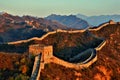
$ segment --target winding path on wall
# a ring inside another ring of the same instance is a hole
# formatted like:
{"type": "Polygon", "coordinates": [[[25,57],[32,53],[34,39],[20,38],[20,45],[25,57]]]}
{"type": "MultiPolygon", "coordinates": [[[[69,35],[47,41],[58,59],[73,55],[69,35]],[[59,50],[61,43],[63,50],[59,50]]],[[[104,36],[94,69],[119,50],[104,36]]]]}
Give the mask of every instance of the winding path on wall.
{"type": "Polygon", "coordinates": [[[108,25],[113,24],[120,24],[120,22],[116,22],[112,21],[111,23],[111,19],[109,22],[104,23],[96,28],[92,29],[87,29],[90,31],[97,31],[108,25]]]}
{"type": "MultiPolygon", "coordinates": [[[[71,63],[58,58],[54,56],[51,58],[50,57],[49,63],[53,63],[61,65],[67,68],[73,68],[77,70],[84,68],[86,68],[93,64],[97,59],[97,56],[95,51],[93,50],[95,49],[88,49],[87,52],[91,55],[87,57],[86,58],[82,63],[81,60],[79,64],[79,62],[77,63],[71,63]]],[[[41,54],[40,54],[36,56],[35,59],[32,73],[30,80],[39,80],[40,76],[41,68],[40,69],[41,65],[41,54]]],[[[78,59],[82,57],[82,55],[78,57],[75,58],[79,58],[78,59]]],[[[82,54],[86,53],[86,51],[82,53],[82,54]]]]}
{"type": "Polygon", "coordinates": [[[97,56],[95,51],[93,50],[95,49],[88,49],[88,50],[79,54],[72,58],[70,59],[77,60],[79,61],[76,63],[71,63],[60,59],[54,56],[53,57],[51,60],[51,62],[61,65],[68,68],[73,68],[78,70],[83,68],[87,68],[88,67],[97,60],[97,56]],[[85,52],[85,55],[88,55],[88,56],[83,59],[83,56],[85,52]],[[86,54],[86,52],[87,52],[87,53],[86,54]],[[89,54],[90,54],[91,55],[89,55],[89,54]]]}
{"type": "Polygon", "coordinates": [[[32,73],[30,80],[39,80],[40,74],[40,67],[41,55],[43,54],[40,54],[36,56],[35,59],[33,68],[32,73]]]}
{"type": "Polygon", "coordinates": [[[68,60],[71,62],[75,62],[76,63],[77,62],[81,64],[85,64],[95,57],[96,55],[96,50],[92,49],[88,49],[84,51],[75,56],[74,56],[68,60]]]}
{"type": "MultiPolygon", "coordinates": [[[[53,63],[61,65],[67,68],[73,68],[77,70],[84,68],[86,68],[90,66],[92,64],[97,60],[97,56],[95,51],[93,50],[95,49],[88,49],[87,52],[87,54],[84,55],[91,54],[87,57],[85,57],[87,58],[81,61],[80,57],[81,58],[83,57],[81,56],[85,53],[86,53],[86,51],[80,54],[83,54],[78,57],[74,57],[80,60],[78,63],[71,63],[58,58],[54,56],[50,59],[49,63],[53,63]]],[[[39,80],[40,76],[41,68],[40,69],[41,65],[41,55],[43,54],[40,54],[36,56],[35,59],[32,73],[30,80],[39,80]]]]}
{"type": "MultiPolygon", "coordinates": [[[[79,60],[78,63],[73,63],[67,62],[58,58],[54,56],[51,58],[49,62],[55,63],[63,66],[69,68],[80,69],[89,67],[91,65],[96,61],[97,61],[97,58],[96,51],[99,51],[100,50],[105,46],[106,42],[104,39],[103,42],[99,43],[101,44],[99,45],[94,49],[89,49],[71,58],[70,57],[70,61],[79,60]],[[82,59],[83,58],[85,59],[82,59]]],[[[31,77],[31,79],[29,80],[39,80],[40,76],[41,69],[39,68],[41,67],[40,62],[41,61],[40,58],[39,56],[38,58],[39,54],[35,59],[33,70],[31,77]]],[[[74,33],[83,32],[87,30],[83,30],[69,31],[63,30],[60,30],[56,31],[50,32],[40,38],[33,38],[26,41],[15,42],[17,43],[26,42],[32,40],[41,40],[45,38],[46,37],[51,34],[55,34],[57,32],[61,32],[74,33]]],[[[87,29],[90,31],[97,31],[106,26],[110,24],[108,23],[106,23],[102,25],[95,29],[87,29]]],[[[91,34],[90,34],[91,36],[96,37],[95,35],[91,34]]],[[[16,44],[14,43],[8,43],[11,44],[16,44]]]]}
{"type": "MultiPolygon", "coordinates": [[[[78,70],[84,68],[86,68],[93,64],[93,63],[97,61],[97,56],[96,51],[100,50],[105,46],[106,42],[104,39],[103,42],[100,43],[100,45],[97,45],[99,46],[94,49],[89,49],[75,56],[70,59],[71,61],[74,60],[72,61],[76,60],[80,60],[76,63],[71,63],[58,58],[54,56],[53,57],[49,59],[49,63],[52,63],[50,62],[55,63],[61,65],[67,68],[72,68],[78,70]],[[86,56],[87,54],[87,58],[86,56]],[[85,55],[85,59],[84,57],[85,55]]],[[[41,63],[40,64],[41,60],[40,58],[42,57],[38,57],[39,55],[35,57],[35,59],[32,73],[31,78],[30,80],[39,80],[40,76],[41,68],[41,64],[45,65],[43,64],[45,63],[41,63]]]]}
{"type": "MultiPolygon", "coordinates": [[[[58,32],[71,33],[82,33],[86,31],[86,29],[83,30],[77,30],[71,31],[58,29],[58,30],[50,32],[49,32],[41,37],[40,38],[36,37],[35,37],[25,40],[16,41],[12,42],[8,42],[8,44],[15,44],[24,43],[34,40],[42,40],[48,36],[49,35],[54,34],[58,32]]],[[[108,21],[107,23],[101,24],[103,25],[96,27],[98,28],[92,29],[87,29],[89,31],[97,31],[106,26],[110,24],[108,21]]]]}
{"type": "Polygon", "coordinates": [[[34,37],[30,39],[24,40],[23,40],[12,42],[8,42],[8,44],[17,44],[24,43],[34,40],[42,40],[48,36],[49,35],[54,34],[58,32],[69,33],[78,33],[82,32],[81,33],[86,31],[84,30],[77,30],[73,31],[61,30],[57,30],[55,31],[49,32],[41,37],[42,38],[34,37]]]}
{"type": "Polygon", "coordinates": [[[107,22],[103,24],[102,25],[97,27],[98,28],[92,29],[87,29],[90,31],[97,31],[110,24],[111,23],[107,22]]]}
{"type": "MultiPolygon", "coordinates": [[[[52,62],[63,66],[69,68],[79,69],[86,68],[93,64],[97,59],[97,56],[95,52],[94,53],[94,49],[93,49],[89,49],[88,51],[90,55],[83,60],[79,62],[81,63],[73,63],[67,62],[58,58],[54,56],[50,59],[50,62],[52,62]]],[[[73,33],[82,33],[86,31],[87,30],[77,30],[73,31],[61,30],[56,30],[58,31],[49,32],[41,37],[42,38],[35,37],[27,40],[23,40],[14,42],[8,42],[8,44],[13,44],[24,43],[34,40],[43,40],[45,38],[49,35],[54,34],[58,32],[73,33]]],[[[41,69],[40,70],[41,64],[40,66],[41,62],[41,54],[35,57],[35,58],[32,74],[30,80],[39,80],[40,77],[40,73],[41,69]]],[[[90,31],[97,31],[106,26],[110,24],[108,23],[106,23],[102,25],[95,29],[87,29],[90,31]]],[[[104,46],[106,43],[106,42],[104,39],[103,41],[99,46],[95,48],[95,50],[101,50],[104,46]]],[[[73,57],[73,58],[70,59],[73,60],[71,59],[75,60],[76,59],[81,60],[80,58],[84,55],[78,54],[78,55],[73,57]]],[[[86,54],[87,56],[87,53],[86,54]]]]}
{"type": "MultiPolygon", "coordinates": [[[[75,56],[70,59],[71,61],[74,60],[72,61],[76,60],[80,60],[76,63],[71,63],[58,58],[54,56],[53,57],[49,59],[49,63],[51,63],[51,62],[56,64],[61,65],[67,68],[72,68],[78,70],[84,68],[86,68],[93,64],[93,63],[97,61],[97,56],[96,51],[101,50],[104,46],[106,43],[106,41],[103,41],[99,46],[94,49],[89,49],[75,56]],[[86,56],[87,54],[87,57],[84,58],[84,56],[86,56]]],[[[40,76],[40,74],[42,67],[41,69],[42,66],[40,65],[45,63],[41,63],[41,55],[43,54],[39,54],[39,55],[35,57],[35,58],[32,74],[30,80],[39,80],[40,76]]]]}

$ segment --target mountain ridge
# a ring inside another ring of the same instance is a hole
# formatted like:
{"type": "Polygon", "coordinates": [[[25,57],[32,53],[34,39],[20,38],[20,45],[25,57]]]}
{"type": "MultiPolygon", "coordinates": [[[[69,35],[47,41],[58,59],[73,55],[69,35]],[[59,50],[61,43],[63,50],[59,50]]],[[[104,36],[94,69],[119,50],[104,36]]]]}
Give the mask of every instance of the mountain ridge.
{"type": "Polygon", "coordinates": [[[27,39],[34,37],[40,37],[45,33],[49,31],[53,31],[59,29],[68,29],[67,27],[57,22],[49,20],[43,19],[45,18],[40,18],[29,16],[25,16],[19,17],[21,16],[15,16],[8,13],[4,13],[0,15],[0,24],[1,22],[0,27],[0,43],[3,43],[13,41],[27,39]]]}
{"type": "MultiPolygon", "coordinates": [[[[13,74],[6,74],[9,76],[3,76],[8,72],[5,72],[15,68],[18,72],[16,73],[20,74],[19,68],[20,69],[22,69],[16,66],[24,63],[21,62],[25,60],[26,60],[26,57],[28,58],[28,51],[29,45],[37,44],[52,45],[53,45],[53,53],[55,56],[60,58],[66,61],[72,56],[74,56],[90,48],[95,48],[97,44],[99,44],[104,38],[106,41],[106,43],[103,48],[99,51],[97,51],[97,61],[88,68],[85,68],[80,70],[76,70],[64,67],[53,63],[45,64],[45,69],[41,71],[41,76],[40,78],[44,80],[45,79],[57,80],[56,79],[68,80],[68,78],[71,80],[77,79],[87,80],[103,80],[101,79],[108,80],[119,80],[120,78],[120,63],[119,65],[120,57],[120,32],[120,22],[115,22],[111,20],[109,22],[105,23],[100,26],[95,28],[91,28],[87,30],[78,30],[78,33],[73,30],[63,30],[59,29],[54,31],[56,33],[54,34],[49,34],[50,32],[47,33],[50,35],[47,35],[41,39],[35,39],[35,37],[29,41],[29,40],[25,42],[24,41],[20,43],[16,44],[0,44],[0,52],[5,52],[3,53],[5,54],[0,54],[1,59],[0,60],[0,64],[1,62],[0,68],[2,69],[6,68],[5,70],[1,71],[2,76],[0,76],[0,78],[3,77],[2,79],[4,80],[7,78],[9,78],[14,75],[15,76],[11,70],[11,73],[13,74]],[[24,53],[27,53],[26,56],[22,57],[20,58],[16,58],[14,57],[15,55],[13,57],[7,54],[4,53],[8,53],[7,52],[10,54],[14,53],[18,53],[19,54],[24,55],[24,53]],[[11,67],[8,67],[7,63],[11,63],[8,65],[11,67]],[[25,58],[25,59],[24,60],[21,58],[25,58]],[[13,64],[14,62],[15,64],[15,65],[13,64]],[[18,61],[13,61],[16,60],[18,61]],[[51,73],[52,71],[52,75],[51,73]]],[[[30,24],[29,25],[25,31],[31,30],[31,28],[34,28],[36,30],[38,29],[39,31],[38,21],[41,20],[41,24],[44,19],[34,19],[34,17],[25,16],[24,18],[14,17],[10,15],[6,14],[5,14],[2,16],[0,16],[0,19],[3,23],[4,21],[6,22],[1,24],[6,24],[6,26],[1,26],[5,28],[5,31],[12,27],[13,26],[8,26],[9,24],[18,26],[14,28],[17,29],[21,29],[21,26],[24,30],[26,24],[30,24]],[[15,18],[17,22],[11,20],[15,18]],[[5,17],[4,19],[2,18],[5,16],[6,17],[8,18],[6,19],[5,17]],[[25,21],[21,23],[22,20],[24,20],[25,21]],[[35,26],[36,28],[32,27],[35,26]],[[38,28],[36,27],[37,25],[38,27],[38,28]]],[[[30,62],[34,61],[35,60],[30,60],[30,62]]],[[[16,34],[21,32],[18,31],[16,34]]],[[[24,73],[24,69],[23,67],[23,71],[24,73]]],[[[2,31],[0,32],[1,34],[2,32],[2,31]]],[[[39,32],[38,30],[37,34],[39,32]]]]}
{"type": "Polygon", "coordinates": [[[65,16],[67,15],[60,15],[52,14],[44,18],[50,20],[55,20],[67,26],[67,27],[79,29],[84,29],[88,27],[89,27],[89,25],[86,21],[76,17],[75,15],[71,15],[65,16]]]}
{"type": "Polygon", "coordinates": [[[79,18],[81,18],[87,21],[90,25],[95,26],[97,26],[101,24],[102,23],[104,23],[110,20],[115,20],[113,21],[119,22],[120,20],[120,15],[119,14],[107,15],[100,15],[92,16],[88,16],[81,14],[79,14],[75,15],[79,18]]]}
{"type": "MultiPolygon", "coordinates": [[[[70,80],[78,79],[89,80],[100,80],[104,79],[109,80],[119,80],[120,76],[120,67],[119,63],[120,57],[120,37],[120,24],[116,23],[114,24],[113,25],[111,21],[111,24],[109,24],[99,29],[94,31],[90,31],[90,33],[94,34],[96,36],[101,38],[99,39],[103,39],[103,37],[106,41],[106,43],[105,45],[101,50],[97,52],[98,58],[98,60],[92,65],[88,68],[87,68],[80,70],[76,70],[68,68],[52,63],[46,64],[44,70],[42,70],[41,75],[41,79],[48,79],[55,80],[57,79],[68,80],[68,76],[70,80]],[[56,77],[53,76],[58,76],[56,77]],[[52,71],[52,75],[51,73],[52,71]]],[[[54,34],[52,34],[44,38],[42,41],[38,40],[31,41],[27,43],[15,44],[14,46],[12,45],[11,44],[9,48],[8,46],[7,48],[8,44],[6,45],[1,46],[0,48],[6,48],[8,51],[8,48],[11,52],[14,48],[16,52],[17,49],[23,50],[23,49],[28,49],[28,47],[25,47],[34,44],[38,44],[53,45],[54,51],[54,55],[65,60],[69,59],[69,57],[73,56],[87,49],[88,48],[95,47],[95,44],[97,44],[102,41],[101,40],[94,38],[90,37],[89,31],[85,31],[85,32],[70,34],[66,32],[67,33],[61,33],[61,32],[54,34]],[[10,48],[11,47],[14,47],[12,48],[10,49],[10,48]],[[69,56],[70,55],[72,56],[69,56]]],[[[26,51],[28,50],[25,50],[26,51]]]]}

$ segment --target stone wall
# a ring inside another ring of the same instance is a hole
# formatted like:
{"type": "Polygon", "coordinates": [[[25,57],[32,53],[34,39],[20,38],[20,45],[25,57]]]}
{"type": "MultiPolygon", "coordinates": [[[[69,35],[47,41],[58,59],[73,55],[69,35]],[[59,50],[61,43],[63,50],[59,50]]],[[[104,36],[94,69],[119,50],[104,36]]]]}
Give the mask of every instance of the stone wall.
{"type": "Polygon", "coordinates": [[[78,64],[72,63],[70,63],[60,59],[54,56],[51,60],[52,63],[55,63],[63,66],[67,68],[72,68],[78,70],[80,69],[89,67],[91,65],[97,60],[97,56],[94,56],[96,57],[92,59],[92,60],[85,64],[81,64],[77,63],[78,64]]]}
{"type": "Polygon", "coordinates": [[[30,45],[29,48],[29,54],[37,55],[43,52],[44,48],[41,44],[41,47],[38,43],[38,45],[30,45]]]}
{"type": "Polygon", "coordinates": [[[44,47],[44,51],[42,55],[43,55],[44,59],[43,63],[44,62],[45,63],[49,63],[49,59],[53,57],[53,47],[51,46],[46,46],[48,47],[44,47]]]}
{"type": "MultiPolygon", "coordinates": [[[[56,31],[48,32],[48,33],[44,35],[40,38],[36,37],[34,37],[30,39],[17,41],[12,42],[8,42],[8,44],[13,44],[26,43],[33,40],[42,40],[48,36],[49,35],[54,34],[58,32],[63,32],[67,33],[65,32],[70,33],[81,33],[86,31],[84,30],[76,30],[72,31],[62,30],[58,30],[56,31]]],[[[106,26],[110,24],[108,23],[106,23],[102,25],[95,29],[87,29],[90,31],[97,31],[106,26]]]]}
{"type": "Polygon", "coordinates": [[[92,29],[87,29],[90,31],[97,31],[110,24],[108,22],[103,24],[102,25],[97,27],[98,28],[92,29]]]}
{"type": "Polygon", "coordinates": [[[49,35],[54,34],[58,32],[71,33],[78,33],[86,31],[84,30],[76,30],[72,31],[62,30],[58,30],[56,31],[48,32],[48,33],[44,35],[40,38],[36,37],[26,40],[22,40],[13,42],[8,42],[8,44],[13,44],[26,43],[33,40],[42,40],[48,36],[49,35]]]}
{"type": "MultiPolygon", "coordinates": [[[[32,74],[31,77],[32,78],[35,78],[36,74],[35,76],[34,74],[36,73],[35,69],[36,71],[36,67],[37,69],[39,65],[38,76],[37,74],[36,80],[39,80],[40,76],[41,69],[44,69],[44,64],[51,63],[53,63],[61,65],[67,68],[72,68],[78,70],[80,69],[89,67],[91,65],[96,61],[97,61],[97,57],[96,52],[95,54],[93,50],[91,56],[87,59],[86,59],[85,63],[71,63],[58,58],[54,56],[53,57],[52,51],[53,53],[52,49],[53,51],[52,47],[49,46],[48,49],[46,46],[45,48],[42,55],[41,59],[41,61],[37,55],[35,58],[32,74]],[[48,53],[50,52],[50,56],[48,55],[43,55],[48,53]],[[45,61],[42,61],[42,57],[44,60],[45,61]],[[36,64],[39,62],[40,62],[40,64],[36,64]],[[34,75],[34,76],[34,77],[32,76],[34,75]]],[[[106,43],[105,39],[99,46],[95,48],[97,51],[102,49],[106,43]]],[[[77,58],[81,57],[79,56],[80,57],[75,57],[77,58]]],[[[91,48],[90,50],[92,50],[91,48]]]]}
{"type": "MultiPolygon", "coordinates": [[[[94,63],[97,59],[97,55],[92,59],[88,62],[84,64],[76,63],[78,64],[72,63],[70,63],[60,59],[52,55],[54,54],[52,54],[53,50],[52,47],[48,46],[49,47],[41,47],[39,50],[39,48],[35,46],[31,46],[30,48],[29,46],[30,50],[29,52],[31,53],[35,53],[35,55],[37,55],[40,53],[43,53],[41,59],[37,56],[35,58],[33,69],[33,71],[32,71],[31,80],[34,80],[34,79],[32,79],[33,78],[36,80],[39,80],[41,69],[44,69],[44,64],[52,62],[53,63],[55,63],[63,66],[69,68],[80,69],[88,67],[94,63]],[[37,77],[36,78],[35,77],[37,73],[37,77]],[[37,71],[38,68],[38,73],[37,71]]],[[[72,31],[60,30],[59,28],[59,30],[51,32],[48,32],[48,33],[44,35],[40,38],[35,37],[27,40],[23,40],[14,42],[10,42],[7,44],[13,44],[24,43],[28,42],[32,40],[42,40],[48,36],[49,35],[57,33],[57,32],[74,33],[84,32],[86,30],[78,30],[72,31]]],[[[110,24],[111,23],[106,23],[104,24],[99,27],[95,29],[89,29],[89,31],[95,31],[99,30],[104,27],[110,24]]],[[[98,50],[101,50],[106,43],[106,41],[104,41],[96,48],[94,49],[98,50]]],[[[92,58],[91,56],[90,58],[92,58]]]]}
{"type": "Polygon", "coordinates": [[[98,51],[100,50],[105,46],[106,42],[104,39],[103,41],[99,46],[95,48],[97,52],[98,51]]]}
{"type": "Polygon", "coordinates": [[[46,59],[48,59],[52,57],[53,55],[53,46],[47,46],[40,44],[36,44],[34,45],[30,45],[29,48],[29,54],[31,54],[35,56],[40,54],[41,52],[42,54],[42,60],[41,58],[42,62],[46,63],[47,60],[47,62],[50,61],[46,59]]]}
{"type": "Polygon", "coordinates": [[[120,22],[117,22],[117,23],[112,20],[110,20],[110,21],[103,24],[94,29],[87,29],[90,31],[97,31],[110,24],[116,24],[120,22]]]}
{"type": "MultiPolygon", "coordinates": [[[[49,62],[47,63],[53,63],[61,65],[67,68],[72,68],[78,70],[84,68],[86,68],[93,64],[97,59],[97,54],[92,60],[85,64],[81,64],[77,63],[78,64],[72,63],[70,63],[60,59],[54,56],[50,58],[49,57],[49,62]]],[[[39,55],[35,57],[35,59],[32,73],[30,80],[39,80],[40,76],[40,73],[43,68],[44,70],[44,65],[45,63],[41,61],[41,59],[39,55]]],[[[47,60],[48,60],[48,59],[47,58],[47,60]]]]}
{"type": "MultiPolygon", "coordinates": [[[[33,77],[35,80],[39,80],[40,76],[41,69],[44,69],[44,64],[49,63],[53,63],[61,65],[67,68],[72,68],[78,70],[80,69],[89,67],[91,65],[96,61],[97,61],[97,56],[94,52],[93,50],[91,56],[87,59],[86,59],[85,63],[80,64],[82,63],[71,63],[58,58],[52,55],[52,51],[53,53],[52,49],[53,51],[52,47],[49,46],[48,49],[46,46],[45,48],[42,55],[41,59],[41,61],[37,55],[35,58],[32,74],[31,76],[31,80],[33,80],[33,77]],[[48,53],[50,52],[50,56],[48,55],[43,55],[48,53]],[[40,64],[36,64],[39,62],[40,62],[40,64]],[[38,67],[39,65],[39,69],[37,69],[38,67]],[[37,73],[37,77],[35,74],[37,73]],[[95,56],[96,57],[93,56],[94,54],[95,56]],[[44,61],[42,59],[43,57],[44,61]],[[35,71],[38,70],[38,72],[35,71]],[[36,79],[35,77],[36,76],[36,79]]],[[[106,43],[105,39],[99,46],[94,49],[99,50],[101,50],[104,46],[106,43]]],[[[75,57],[77,58],[81,57],[79,56],[80,57],[75,57]]]]}
{"type": "Polygon", "coordinates": [[[87,58],[83,61],[83,59],[81,63],[85,64],[86,63],[90,61],[95,55],[96,57],[96,51],[93,49],[88,49],[83,52],[77,55],[72,57],[71,59],[70,57],[70,61],[72,61],[81,60],[79,59],[83,56],[86,56],[83,58],[87,58]]]}
{"type": "Polygon", "coordinates": [[[112,20],[111,21],[110,19],[109,24],[115,24],[117,23],[112,20]]]}
{"type": "MultiPolygon", "coordinates": [[[[23,40],[12,42],[8,42],[8,44],[13,44],[24,43],[34,40],[42,40],[48,36],[49,35],[54,34],[58,32],[63,32],[67,33],[65,32],[70,33],[76,33],[85,32],[86,30],[87,29],[80,30],[75,30],[71,31],[58,29],[58,30],[50,32],[49,32],[41,37],[42,38],[35,37],[27,40],[23,40]]],[[[118,24],[113,21],[108,21],[110,22],[107,22],[103,24],[102,25],[97,27],[98,28],[92,29],[88,29],[90,31],[97,31],[106,26],[110,24],[118,24]]],[[[118,23],[119,23],[119,22],[118,21],[118,23]]]]}
{"type": "Polygon", "coordinates": [[[41,65],[40,67],[41,55],[43,54],[39,54],[39,55],[35,57],[34,66],[33,67],[32,74],[30,80],[39,80],[40,76],[41,68],[40,69],[41,65]]]}

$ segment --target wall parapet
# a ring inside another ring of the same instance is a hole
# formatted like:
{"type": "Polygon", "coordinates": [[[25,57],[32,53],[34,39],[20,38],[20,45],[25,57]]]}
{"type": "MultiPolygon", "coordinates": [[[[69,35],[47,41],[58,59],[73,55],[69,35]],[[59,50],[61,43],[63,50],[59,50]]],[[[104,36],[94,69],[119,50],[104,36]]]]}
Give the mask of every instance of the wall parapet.
{"type": "MultiPolygon", "coordinates": [[[[48,36],[49,35],[54,34],[58,32],[69,33],[81,33],[87,31],[85,30],[93,31],[97,31],[110,24],[113,24],[113,23],[107,22],[103,24],[94,29],[90,29],[89,27],[89,29],[77,30],[69,31],[71,30],[67,30],[57,29],[59,30],[49,32],[41,37],[40,38],[36,37],[35,37],[25,40],[16,41],[12,42],[8,42],[8,44],[15,44],[24,43],[34,40],[42,40],[48,36]]],[[[116,23],[114,21],[114,25],[115,24],[118,24],[116,23]]]]}
{"type": "MultiPolygon", "coordinates": [[[[44,63],[41,63],[41,57],[36,56],[35,59],[32,73],[31,78],[30,80],[39,80],[40,76],[41,69],[44,69],[44,64],[49,63],[53,63],[61,65],[67,68],[72,68],[77,70],[89,67],[91,65],[95,62],[97,61],[97,56],[95,51],[93,50],[99,51],[97,50],[101,50],[106,43],[106,42],[104,39],[103,41],[99,46],[94,49],[89,49],[87,50],[92,52],[90,56],[84,61],[82,62],[84,63],[79,62],[81,63],[71,63],[58,58],[54,56],[53,55],[50,59],[46,59],[50,61],[44,61],[47,63],[42,62],[44,63]],[[39,63],[39,64],[36,63],[40,62],[39,63]]],[[[78,58],[81,56],[77,57],[78,58]]]]}
{"type": "Polygon", "coordinates": [[[90,31],[97,31],[110,24],[108,22],[103,24],[102,25],[97,27],[98,28],[92,29],[87,29],[90,31]]]}
{"type": "Polygon", "coordinates": [[[81,64],[84,64],[90,61],[93,57],[96,56],[96,51],[94,49],[91,49],[91,48],[84,51],[83,52],[77,55],[72,57],[72,58],[71,57],[69,61],[72,61],[72,62],[75,61],[79,59],[80,60],[81,57],[84,56],[84,59],[82,59],[81,64]],[[85,59],[85,56],[87,59],[85,59]],[[85,60],[84,59],[85,59],[85,60]]]}
{"type": "Polygon", "coordinates": [[[115,22],[112,20],[109,21],[101,25],[94,29],[90,29],[90,28],[87,30],[92,31],[97,31],[108,25],[113,24],[119,24],[119,22],[115,22]]]}
{"type": "MultiPolygon", "coordinates": [[[[51,56],[53,57],[48,60],[51,60],[47,62],[49,63],[55,63],[63,66],[69,68],[73,68],[77,70],[80,69],[89,67],[91,65],[96,61],[97,61],[97,56],[93,51],[88,59],[87,59],[82,63],[73,63],[67,62],[54,56],[51,56]]],[[[49,35],[54,34],[58,32],[70,33],[74,33],[85,32],[85,30],[78,30],[72,31],[62,30],[58,30],[56,31],[48,32],[48,33],[44,35],[40,38],[36,37],[26,40],[23,40],[14,42],[10,42],[7,44],[14,44],[26,42],[33,40],[42,40],[48,36],[49,35]]],[[[41,65],[40,66],[41,62],[41,57],[36,56],[35,58],[32,74],[30,80],[39,80],[40,76],[41,68],[40,69],[41,65]]],[[[104,46],[105,46],[106,42],[104,39],[102,43],[101,42],[99,46],[94,49],[97,51],[101,50],[104,46]]],[[[110,23],[106,23],[102,25],[96,29],[87,29],[90,31],[95,31],[99,30],[104,27],[108,25],[110,23]]],[[[43,65],[42,66],[45,64],[43,63],[42,62],[43,65]]],[[[43,66],[42,68],[44,68],[43,66]]]]}
{"type": "Polygon", "coordinates": [[[106,44],[106,40],[103,40],[102,44],[101,42],[100,45],[95,48],[97,52],[98,51],[101,50],[105,45],[106,44]]]}
{"type": "Polygon", "coordinates": [[[72,68],[77,70],[89,67],[91,65],[96,61],[97,61],[97,56],[96,56],[90,61],[84,64],[78,63],[70,63],[60,59],[54,56],[51,61],[51,63],[53,63],[61,65],[67,68],[72,68]]]}
{"type": "Polygon", "coordinates": [[[39,55],[35,57],[34,66],[33,67],[32,74],[30,80],[39,80],[40,74],[40,67],[41,55],[43,54],[39,54],[39,55]]]}
{"type": "Polygon", "coordinates": [[[49,35],[54,34],[58,32],[67,33],[78,33],[85,32],[85,30],[76,30],[72,31],[64,30],[59,30],[55,31],[49,32],[48,33],[39,38],[38,37],[34,37],[26,40],[15,41],[13,42],[8,42],[8,44],[17,44],[24,43],[34,40],[42,40],[48,36],[49,35]]]}

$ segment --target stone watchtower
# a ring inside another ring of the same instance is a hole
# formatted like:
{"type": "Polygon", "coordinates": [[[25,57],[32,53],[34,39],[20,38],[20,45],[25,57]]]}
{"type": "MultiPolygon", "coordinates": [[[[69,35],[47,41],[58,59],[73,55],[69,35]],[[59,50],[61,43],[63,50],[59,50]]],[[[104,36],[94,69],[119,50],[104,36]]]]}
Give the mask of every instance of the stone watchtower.
{"type": "Polygon", "coordinates": [[[29,48],[29,54],[31,54],[35,56],[41,53],[42,54],[41,61],[41,62],[48,63],[50,58],[52,58],[53,54],[53,47],[51,46],[47,46],[40,44],[36,44],[34,45],[30,45],[29,48]]]}
{"type": "Polygon", "coordinates": [[[111,21],[110,19],[109,24],[115,24],[115,23],[112,19],[111,21]]]}

